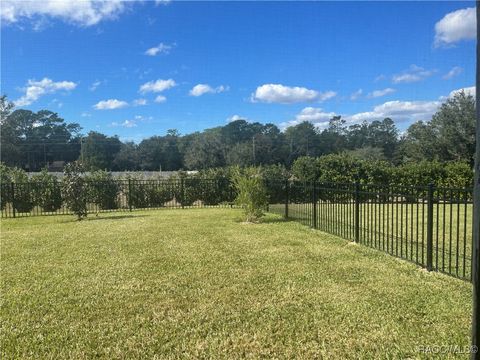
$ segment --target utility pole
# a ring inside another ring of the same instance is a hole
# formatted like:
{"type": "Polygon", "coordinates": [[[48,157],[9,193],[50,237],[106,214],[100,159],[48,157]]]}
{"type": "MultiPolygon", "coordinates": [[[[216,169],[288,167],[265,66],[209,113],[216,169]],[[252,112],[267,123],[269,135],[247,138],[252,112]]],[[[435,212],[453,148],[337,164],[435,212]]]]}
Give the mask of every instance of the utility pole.
{"type": "Polygon", "coordinates": [[[472,335],[471,360],[480,360],[480,355],[479,351],[480,343],[480,281],[480,108],[479,104],[480,92],[480,65],[479,61],[480,47],[478,42],[480,38],[480,29],[479,25],[480,19],[480,1],[476,0],[476,7],[477,29],[476,80],[476,143],[475,166],[474,195],[473,233],[472,273],[473,291],[472,335]]]}

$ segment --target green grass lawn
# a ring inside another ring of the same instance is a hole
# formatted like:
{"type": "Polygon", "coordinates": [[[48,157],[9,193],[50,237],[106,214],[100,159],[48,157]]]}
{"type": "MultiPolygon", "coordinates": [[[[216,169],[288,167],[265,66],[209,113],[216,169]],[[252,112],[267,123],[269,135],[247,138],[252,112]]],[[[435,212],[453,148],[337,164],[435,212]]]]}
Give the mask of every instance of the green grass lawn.
{"type": "MultiPolygon", "coordinates": [[[[337,237],[313,230],[294,222],[285,222],[275,215],[269,215],[262,224],[243,224],[238,209],[191,209],[102,214],[77,223],[72,216],[38,217],[2,220],[1,259],[1,338],[2,358],[228,358],[310,358],[321,357],[330,359],[425,358],[417,346],[439,345],[468,346],[470,339],[471,287],[469,283],[436,273],[427,273],[413,265],[367,247],[354,245],[337,237]]],[[[456,355],[467,359],[468,354],[456,355]]]]}
{"type": "MultiPolygon", "coordinates": [[[[359,228],[360,243],[364,244],[425,266],[427,257],[427,226],[428,212],[426,203],[375,204],[371,203],[360,203],[359,228]]],[[[460,203],[454,204],[435,203],[433,209],[433,267],[438,270],[470,281],[471,276],[473,205],[460,203]]],[[[319,202],[317,208],[317,226],[320,230],[349,239],[354,239],[354,203],[326,203],[319,202]]],[[[289,204],[289,217],[308,225],[313,226],[313,205],[309,203],[305,204],[289,204]]],[[[270,204],[270,210],[275,213],[284,215],[285,204],[270,204]]]]}

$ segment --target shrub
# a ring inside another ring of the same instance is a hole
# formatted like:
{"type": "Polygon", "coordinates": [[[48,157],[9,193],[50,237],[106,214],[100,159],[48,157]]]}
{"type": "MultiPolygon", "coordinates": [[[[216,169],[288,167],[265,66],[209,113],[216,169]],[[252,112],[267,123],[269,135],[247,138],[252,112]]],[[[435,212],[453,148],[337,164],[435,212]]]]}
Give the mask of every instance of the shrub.
{"type": "Polygon", "coordinates": [[[135,208],[148,208],[148,200],[145,183],[145,180],[142,180],[142,178],[131,174],[129,174],[125,177],[128,183],[126,190],[127,201],[129,206],[135,208]]]}
{"type": "Polygon", "coordinates": [[[97,204],[101,210],[117,209],[118,205],[119,183],[114,179],[110,173],[102,170],[92,172],[86,179],[88,187],[88,201],[97,204]]]}
{"type": "Polygon", "coordinates": [[[66,165],[64,169],[64,176],[62,180],[62,190],[66,205],[77,217],[80,220],[87,215],[86,192],[87,189],[86,182],[83,176],[83,165],[77,162],[73,162],[66,165]]]}
{"type": "Polygon", "coordinates": [[[247,168],[241,171],[237,168],[232,179],[237,193],[236,203],[244,209],[245,219],[248,222],[255,222],[264,216],[264,212],[268,204],[268,197],[264,182],[258,169],[254,168],[247,168]]]}
{"type": "Polygon", "coordinates": [[[231,176],[231,168],[216,168],[212,169],[203,170],[194,177],[199,180],[197,194],[200,200],[206,205],[217,205],[221,203],[229,202],[233,201],[232,195],[233,193],[229,179],[231,176]]]}
{"type": "Polygon", "coordinates": [[[24,170],[17,168],[11,168],[10,171],[11,180],[15,183],[14,192],[14,198],[12,197],[11,201],[15,200],[14,201],[14,206],[16,211],[26,213],[30,212],[34,206],[33,199],[28,176],[24,170]]]}
{"type": "Polygon", "coordinates": [[[34,204],[39,206],[46,212],[54,212],[62,207],[62,202],[61,189],[57,178],[53,175],[49,174],[47,170],[43,169],[39,174],[32,177],[31,181],[31,185],[33,192],[33,200],[34,204]]]}
{"type": "Polygon", "coordinates": [[[0,206],[1,210],[5,209],[7,203],[11,201],[11,184],[12,180],[10,174],[10,169],[4,164],[0,162],[0,206]]]}
{"type": "Polygon", "coordinates": [[[152,180],[154,181],[149,181],[144,185],[144,189],[146,193],[146,200],[150,207],[161,207],[165,205],[165,204],[173,199],[174,195],[168,180],[156,180],[158,181],[152,180]]]}

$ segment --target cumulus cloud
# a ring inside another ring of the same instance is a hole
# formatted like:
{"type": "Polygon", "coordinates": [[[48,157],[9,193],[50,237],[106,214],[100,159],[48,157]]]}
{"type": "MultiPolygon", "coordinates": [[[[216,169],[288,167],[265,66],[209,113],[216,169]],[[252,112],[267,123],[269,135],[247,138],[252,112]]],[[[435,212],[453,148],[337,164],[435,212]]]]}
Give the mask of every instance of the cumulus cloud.
{"type": "Polygon", "coordinates": [[[363,93],[363,90],[362,89],[358,89],[358,90],[351,94],[350,96],[350,100],[354,101],[361,97],[363,93]]]}
{"type": "Polygon", "coordinates": [[[45,21],[46,18],[55,18],[80,26],[92,26],[104,20],[113,19],[125,11],[128,6],[128,2],[117,0],[102,1],[100,0],[44,0],[40,1],[36,0],[2,0],[1,13],[1,19],[4,24],[11,24],[26,19],[41,21],[45,21]]]}
{"type": "Polygon", "coordinates": [[[225,86],[221,85],[214,88],[207,84],[197,84],[189,92],[190,96],[194,96],[196,97],[209,93],[220,93],[228,90],[228,86],[225,86]]]}
{"type": "Polygon", "coordinates": [[[412,64],[408,69],[399,74],[393,75],[392,79],[393,83],[409,83],[421,81],[432,75],[436,71],[432,70],[427,70],[414,64],[412,64]]]}
{"type": "Polygon", "coordinates": [[[327,100],[336,96],[336,92],[330,91],[322,93],[315,90],[311,90],[303,87],[291,87],[278,84],[265,84],[258,87],[257,88],[254,94],[252,94],[251,99],[254,102],[276,103],[289,104],[303,102],[319,102],[327,100]]]}
{"type": "Polygon", "coordinates": [[[127,102],[115,99],[110,99],[108,100],[104,100],[100,101],[96,104],[93,107],[98,110],[110,110],[122,108],[129,106],[127,102]]]}
{"type": "Polygon", "coordinates": [[[398,100],[394,101],[389,101],[374,107],[372,111],[359,113],[344,117],[349,122],[356,123],[365,120],[369,121],[374,120],[380,120],[389,117],[398,122],[412,120],[410,121],[425,120],[429,120],[431,117],[437,110],[441,103],[440,101],[401,101],[398,100]]]}
{"type": "Polygon", "coordinates": [[[386,95],[394,93],[396,90],[392,88],[384,88],[386,89],[376,90],[372,92],[368,95],[371,98],[375,98],[382,97],[386,95]]]}
{"type": "Polygon", "coordinates": [[[450,92],[449,97],[453,97],[456,94],[463,91],[466,95],[469,95],[475,97],[476,95],[476,87],[474,86],[470,86],[472,87],[468,87],[454,90],[450,92]]]}
{"type": "Polygon", "coordinates": [[[69,91],[75,89],[77,85],[75,82],[67,81],[54,82],[54,81],[48,78],[45,78],[39,81],[32,80],[28,80],[27,84],[24,89],[25,94],[15,101],[14,102],[16,106],[25,106],[29,105],[37,100],[42,96],[46,94],[50,94],[59,91],[69,91]]]}
{"type": "Polygon", "coordinates": [[[451,70],[442,77],[444,80],[448,80],[453,78],[461,74],[463,70],[462,68],[458,66],[454,66],[451,70]]]}
{"type": "Polygon", "coordinates": [[[161,79],[159,79],[155,81],[151,81],[144,84],[140,86],[139,92],[144,94],[145,93],[152,92],[156,93],[158,92],[162,92],[171,88],[177,85],[175,81],[172,79],[165,80],[161,79]]]}
{"type": "Polygon", "coordinates": [[[157,103],[162,103],[166,101],[167,99],[166,97],[162,95],[158,95],[155,99],[154,101],[157,103]]]}
{"type": "Polygon", "coordinates": [[[136,99],[133,101],[133,105],[136,106],[142,106],[147,105],[147,100],[142,98],[138,99],[136,99]]]}
{"type": "Polygon", "coordinates": [[[442,19],[435,24],[435,35],[434,44],[436,47],[447,46],[451,46],[457,42],[464,40],[472,40],[476,38],[476,14],[475,7],[471,7],[454,11],[445,15],[442,19]]]}
{"type": "Polygon", "coordinates": [[[324,109],[312,107],[305,107],[300,113],[295,116],[295,119],[289,121],[279,125],[283,128],[296,125],[301,123],[305,121],[311,122],[313,124],[318,128],[322,129],[328,126],[329,120],[338,114],[334,112],[326,112],[322,110],[324,109]]]}
{"type": "Polygon", "coordinates": [[[168,45],[163,43],[158,44],[160,45],[148,49],[145,51],[145,55],[151,56],[155,56],[159,54],[169,54],[171,49],[172,49],[172,45],[168,45]]]}

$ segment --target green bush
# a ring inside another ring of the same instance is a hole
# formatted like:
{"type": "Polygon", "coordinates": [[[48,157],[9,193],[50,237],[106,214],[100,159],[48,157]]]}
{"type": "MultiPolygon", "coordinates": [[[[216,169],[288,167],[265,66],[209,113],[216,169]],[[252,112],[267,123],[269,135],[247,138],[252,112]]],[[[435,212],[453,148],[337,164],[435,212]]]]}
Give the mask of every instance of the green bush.
{"type": "Polygon", "coordinates": [[[231,168],[214,168],[200,171],[194,178],[199,179],[197,194],[200,200],[206,205],[216,205],[233,201],[233,190],[230,183],[231,172],[231,168]]]}
{"type": "Polygon", "coordinates": [[[255,222],[264,216],[264,212],[268,205],[268,197],[264,182],[258,169],[254,168],[246,168],[242,170],[238,169],[236,170],[232,179],[237,193],[236,203],[244,210],[245,218],[246,222],[255,222]]]}
{"type": "Polygon", "coordinates": [[[63,197],[68,208],[76,215],[79,220],[87,216],[87,187],[86,182],[83,176],[83,167],[79,162],[74,162],[66,165],[64,169],[64,176],[62,180],[62,191],[63,197]]]}
{"type": "Polygon", "coordinates": [[[32,193],[30,183],[28,176],[24,170],[17,168],[11,168],[10,171],[10,175],[12,180],[15,184],[14,189],[14,198],[11,199],[14,203],[15,210],[22,213],[26,213],[31,212],[34,206],[32,193]]]}
{"type": "Polygon", "coordinates": [[[0,162],[0,206],[1,210],[5,209],[7,203],[11,202],[11,183],[12,181],[10,173],[10,169],[4,164],[0,162]]]}
{"type": "Polygon", "coordinates": [[[172,200],[174,196],[171,186],[170,182],[167,180],[152,180],[147,182],[144,187],[146,194],[146,199],[149,207],[162,207],[168,202],[172,200]]]}
{"type": "Polygon", "coordinates": [[[53,175],[48,173],[47,169],[43,169],[40,174],[33,176],[31,180],[31,187],[33,191],[33,201],[35,205],[39,206],[46,212],[54,212],[62,207],[62,203],[61,188],[57,178],[53,175]]]}
{"type": "Polygon", "coordinates": [[[101,170],[90,173],[86,178],[86,182],[88,187],[88,193],[87,197],[88,201],[97,205],[100,209],[104,210],[117,209],[118,207],[119,182],[112,177],[111,173],[101,170]]]}

